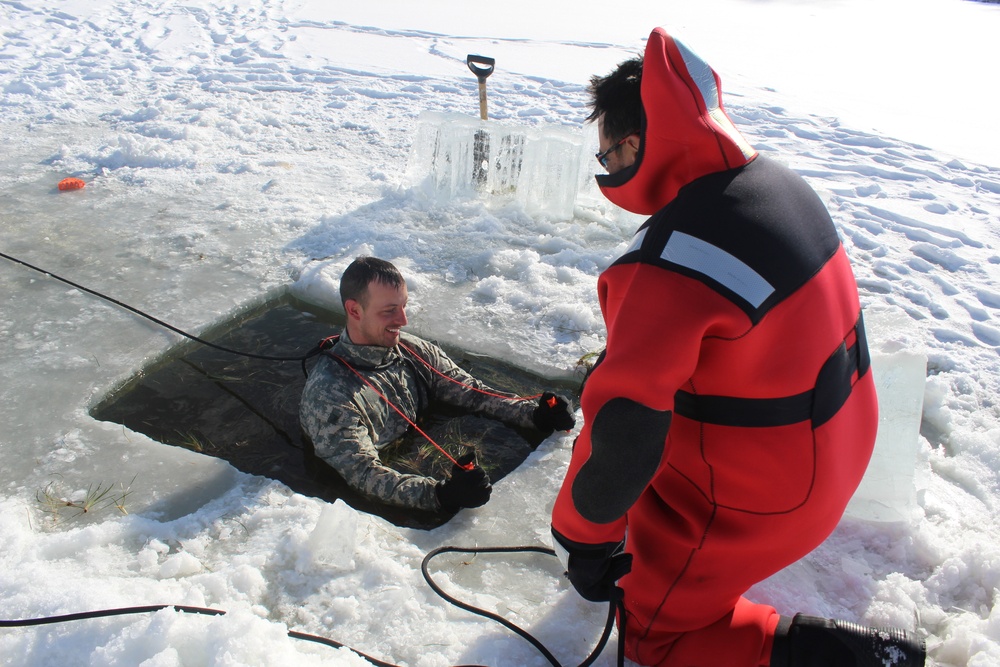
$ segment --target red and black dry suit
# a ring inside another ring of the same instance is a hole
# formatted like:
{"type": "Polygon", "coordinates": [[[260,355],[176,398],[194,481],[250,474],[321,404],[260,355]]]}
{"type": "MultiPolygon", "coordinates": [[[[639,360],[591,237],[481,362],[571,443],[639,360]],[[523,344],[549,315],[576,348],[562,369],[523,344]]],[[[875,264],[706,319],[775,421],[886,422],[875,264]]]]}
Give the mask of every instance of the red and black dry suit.
{"type": "Polygon", "coordinates": [[[624,592],[627,655],[642,665],[749,667],[768,664],[778,614],[770,606],[753,604],[742,596],[750,587],[809,553],[831,533],[866,470],[876,435],[877,405],[855,279],[829,214],[814,191],[790,169],[753,151],[722,110],[718,75],[681,44],[657,28],[646,45],[641,90],[645,119],[637,162],[627,169],[597,179],[608,199],[631,211],[653,215],[639,229],[630,247],[599,277],[599,298],[607,328],[607,348],[587,381],[582,397],[584,424],[553,511],[552,532],[572,556],[624,542],[634,559],[632,570],[618,582],[624,592]]]}

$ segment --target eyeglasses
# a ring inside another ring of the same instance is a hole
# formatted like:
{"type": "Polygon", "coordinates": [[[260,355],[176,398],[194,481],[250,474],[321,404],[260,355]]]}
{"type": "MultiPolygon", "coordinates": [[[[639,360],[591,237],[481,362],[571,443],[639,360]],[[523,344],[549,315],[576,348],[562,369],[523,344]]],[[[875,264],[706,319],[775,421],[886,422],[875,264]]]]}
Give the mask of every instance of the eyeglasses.
{"type": "Polygon", "coordinates": [[[595,154],[595,157],[602,167],[606,169],[608,168],[608,159],[609,155],[620,148],[627,140],[632,135],[630,134],[624,137],[615,144],[606,150],[595,154]]]}

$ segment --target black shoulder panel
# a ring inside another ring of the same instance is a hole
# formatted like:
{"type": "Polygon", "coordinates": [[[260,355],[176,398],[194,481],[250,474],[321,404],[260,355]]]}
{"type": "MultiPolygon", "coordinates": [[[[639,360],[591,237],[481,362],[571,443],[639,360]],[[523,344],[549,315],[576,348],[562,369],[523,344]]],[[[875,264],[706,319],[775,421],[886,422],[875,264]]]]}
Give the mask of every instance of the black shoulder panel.
{"type": "Polygon", "coordinates": [[[575,507],[582,517],[594,523],[610,523],[620,518],[635,502],[654,476],[661,460],[672,417],[671,411],[658,411],[626,398],[616,398],[607,402],[598,412],[594,419],[591,431],[591,456],[577,474],[572,487],[572,496],[575,507]]]}
{"type": "Polygon", "coordinates": [[[684,187],[675,199],[648,220],[637,233],[632,245],[615,263],[642,262],[660,266],[702,281],[737,304],[755,324],[769,309],[789,296],[816,274],[838,250],[840,241],[828,211],[814,190],[796,172],[761,156],[744,167],[705,176],[684,187]]]}

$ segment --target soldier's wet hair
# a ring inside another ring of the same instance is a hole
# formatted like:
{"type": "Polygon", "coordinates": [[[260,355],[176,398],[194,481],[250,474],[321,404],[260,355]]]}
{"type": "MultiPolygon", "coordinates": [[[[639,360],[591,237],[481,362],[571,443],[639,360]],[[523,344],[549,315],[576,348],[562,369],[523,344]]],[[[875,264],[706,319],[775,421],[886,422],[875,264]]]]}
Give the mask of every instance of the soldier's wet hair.
{"type": "Polygon", "coordinates": [[[354,300],[366,306],[368,292],[368,285],[374,281],[397,289],[405,284],[405,280],[397,268],[389,262],[375,257],[363,256],[356,258],[345,270],[340,281],[340,292],[342,303],[345,307],[348,300],[354,300]]]}
{"type": "Polygon", "coordinates": [[[641,83],[643,64],[643,56],[637,56],[619,64],[615,70],[606,76],[591,76],[589,89],[592,110],[586,121],[594,121],[603,115],[603,132],[607,138],[616,141],[641,130],[644,116],[641,97],[641,83]]]}

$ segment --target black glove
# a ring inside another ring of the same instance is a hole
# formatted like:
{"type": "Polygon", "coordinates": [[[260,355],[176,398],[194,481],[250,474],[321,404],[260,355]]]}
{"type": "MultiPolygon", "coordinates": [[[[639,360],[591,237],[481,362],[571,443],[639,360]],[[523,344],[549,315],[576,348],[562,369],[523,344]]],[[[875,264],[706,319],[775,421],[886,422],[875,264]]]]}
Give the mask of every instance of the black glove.
{"type": "Polygon", "coordinates": [[[631,570],[633,555],[624,551],[624,542],[595,545],[575,543],[563,538],[553,529],[553,537],[568,553],[568,566],[567,575],[572,585],[583,598],[593,602],[600,602],[621,599],[623,592],[615,583],[631,570]]]}
{"type": "Polygon", "coordinates": [[[437,498],[443,510],[454,513],[463,508],[469,508],[482,506],[489,500],[492,488],[488,476],[482,468],[475,466],[471,470],[467,470],[462,467],[474,462],[476,454],[470,453],[458,459],[457,464],[453,466],[450,478],[439,483],[436,487],[437,498]]]}
{"type": "Polygon", "coordinates": [[[541,395],[539,402],[532,415],[532,419],[536,427],[543,432],[550,433],[554,430],[569,431],[575,426],[575,419],[569,410],[568,402],[562,397],[550,392],[546,392],[541,395]]]}

